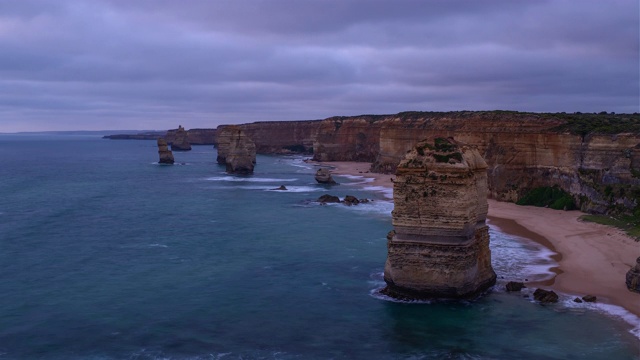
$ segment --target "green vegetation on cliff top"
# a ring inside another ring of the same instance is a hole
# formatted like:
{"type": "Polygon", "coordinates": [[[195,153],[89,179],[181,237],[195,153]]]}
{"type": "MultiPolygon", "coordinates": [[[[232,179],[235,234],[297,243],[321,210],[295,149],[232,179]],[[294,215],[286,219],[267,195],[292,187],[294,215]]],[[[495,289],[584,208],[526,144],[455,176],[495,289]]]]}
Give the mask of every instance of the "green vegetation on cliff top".
{"type": "Polygon", "coordinates": [[[558,132],[567,132],[578,135],[599,134],[636,133],[640,133],[640,114],[636,113],[630,114],[619,114],[603,112],[597,113],[541,113],[496,110],[492,111],[462,111],[440,112],[410,111],[403,112],[393,115],[379,115],[339,116],[333,119],[365,118],[372,123],[392,117],[397,117],[404,121],[412,121],[429,118],[467,118],[481,116],[486,116],[495,119],[514,120],[521,119],[529,121],[544,120],[556,120],[563,123],[548,130],[558,132]]]}

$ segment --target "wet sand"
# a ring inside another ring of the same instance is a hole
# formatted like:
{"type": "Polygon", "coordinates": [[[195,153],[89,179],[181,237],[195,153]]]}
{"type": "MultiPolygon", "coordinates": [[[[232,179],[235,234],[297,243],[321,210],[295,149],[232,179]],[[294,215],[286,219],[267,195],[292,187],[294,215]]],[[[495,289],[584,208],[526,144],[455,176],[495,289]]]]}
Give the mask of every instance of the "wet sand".
{"type": "MultiPolygon", "coordinates": [[[[488,216],[492,224],[506,233],[530,239],[539,243],[557,253],[554,259],[560,265],[554,271],[557,276],[551,281],[540,284],[560,292],[582,296],[588,294],[597,296],[598,301],[621,306],[635,315],[640,316],[640,294],[629,292],[625,284],[625,273],[635,264],[635,260],[640,254],[640,243],[635,241],[618,229],[598,224],[580,221],[579,217],[585,213],[577,211],[566,211],[528,206],[520,206],[512,203],[500,202],[490,199],[488,216]]],[[[354,162],[330,162],[319,164],[333,167],[333,174],[355,175],[373,179],[371,185],[392,188],[394,175],[373,173],[369,172],[370,163],[354,162]]]]}

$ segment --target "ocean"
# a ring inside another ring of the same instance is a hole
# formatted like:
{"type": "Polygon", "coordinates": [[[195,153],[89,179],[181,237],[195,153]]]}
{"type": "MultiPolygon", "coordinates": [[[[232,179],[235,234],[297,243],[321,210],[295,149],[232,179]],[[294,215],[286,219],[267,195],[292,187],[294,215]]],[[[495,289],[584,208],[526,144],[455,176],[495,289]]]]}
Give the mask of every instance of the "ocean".
{"type": "Polygon", "coordinates": [[[574,304],[572,294],[562,294],[559,304],[541,305],[531,301],[532,289],[510,294],[502,290],[507,280],[540,279],[551,277],[552,253],[534,242],[502,233],[491,225],[492,258],[500,282],[493,290],[475,301],[397,302],[379,295],[386,252],[386,234],[392,229],[389,193],[356,176],[334,177],[341,185],[328,187],[314,183],[315,168],[299,156],[258,156],[254,176],[230,176],[215,162],[216,152],[211,146],[195,146],[191,152],[175,152],[176,166],[159,165],[155,141],[107,141],[95,135],[5,134],[0,136],[0,312],[0,359],[599,359],[637,359],[640,352],[638,318],[617,307],[603,304],[574,304]],[[348,207],[340,204],[321,205],[313,201],[323,194],[373,199],[371,203],[348,207]],[[272,190],[284,184],[288,191],[272,190]]]}

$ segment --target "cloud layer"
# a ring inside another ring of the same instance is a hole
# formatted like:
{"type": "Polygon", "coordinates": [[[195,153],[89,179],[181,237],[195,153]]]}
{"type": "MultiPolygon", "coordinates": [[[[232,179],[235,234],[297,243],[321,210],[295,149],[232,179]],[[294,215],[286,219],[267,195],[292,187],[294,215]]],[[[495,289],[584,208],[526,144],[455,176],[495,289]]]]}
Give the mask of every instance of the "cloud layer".
{"type": "Polygon", "coordinates": [[[330,116],[422,110],[427,111],[500,109],[548,112],[639,111],[640,85],[639,4],[634,0],[554,0],[524,1],[502,0],[309,0],[187,0],[8,0],[0,4],[0,131],[18,131],[71,129],[166,129],[182,124],[188,128],[264,120],[318,119],[330,116]]]}

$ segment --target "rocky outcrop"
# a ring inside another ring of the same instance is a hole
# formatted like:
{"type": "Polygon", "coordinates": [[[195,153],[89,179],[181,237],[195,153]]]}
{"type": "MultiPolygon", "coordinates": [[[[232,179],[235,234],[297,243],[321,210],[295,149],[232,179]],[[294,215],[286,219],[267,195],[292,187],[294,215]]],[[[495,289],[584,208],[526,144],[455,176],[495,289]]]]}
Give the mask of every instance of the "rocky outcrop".
{"type": "Polygon", "coordinates": [[[395,233],[390,233],[387,259],[383,276],[388,286],[382,292],[393,297],[414,299],[431,298],[466,298],[475,296],[495,284],[496,275],[491,266],[488,228],[485,223],[487,211],[487,191],[486,164],[477,150],[449,139],[438,138],[433,141],[421,141],[409,152],[397,168],[394,184],[394,208],[392,216],[395,233]]]}
{"type": "Polygon", "coordinates": [[[626,277],[626,284],[627,288],[631,291],[640,293],[640,256],[636,260],[636,265],[627,272],[626,277]]]}
{"type": "Polygon", "coordinates": [[[325,194],[321,196],[315,201],[322,203],[340,203],[340,198],[336,196],[328,194],[325,194]]]}
{"type": "Polygon", "coordinates": [[[327,168],[321,168],[319,169],[318,169],[315,175],[315,179],[318,183],[325,184],[336,184],[336,183],[332,177],[329,169],[327,168]]]}
{"type": "Polygon", "coordinates": [[[240,127],[234,126],[226,126],[222,129],[218,130],[218,149],[217,162],[225,165],[228,173],[243,174],[252,174],[256,163],[256,150],[255,145],[252,140],[248,137],[240,127]]]}
{"type": "Polygon", "coordinates": [[[158,150],[159,158],[159,163],[162,164],[173,164],[174,162],[174,158],[172,152],[168,149],[168,145],[165,139],[161,138],[158,138],[157,141],[158,150]]]}
{"type": "Polygon", "coordinates": [[[179,124],[179,128],[175,132],[174,136],[171,143],[171,151],[190,151],[192,148],[189,142],[187,131],[179,124]]]}

